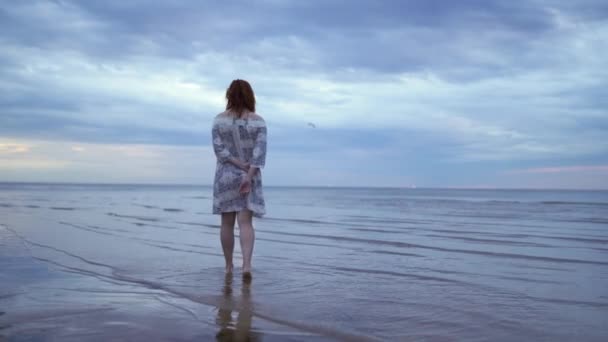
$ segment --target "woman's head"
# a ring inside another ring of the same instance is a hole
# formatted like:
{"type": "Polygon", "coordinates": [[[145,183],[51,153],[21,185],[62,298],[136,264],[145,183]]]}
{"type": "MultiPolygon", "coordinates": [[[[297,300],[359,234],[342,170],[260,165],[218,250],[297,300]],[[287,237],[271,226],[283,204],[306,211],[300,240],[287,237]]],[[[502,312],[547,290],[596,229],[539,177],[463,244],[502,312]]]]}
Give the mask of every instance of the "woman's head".
{"type": "Polygon", "coordinates": [[[239,117],[246,111],[255,112],[255,96],[253,90],[251,86],[246,80],[237,79],[232,81],[226,92],[227,105],[226,108],[227,110],[231,110],[237,113],[239,117]]]}

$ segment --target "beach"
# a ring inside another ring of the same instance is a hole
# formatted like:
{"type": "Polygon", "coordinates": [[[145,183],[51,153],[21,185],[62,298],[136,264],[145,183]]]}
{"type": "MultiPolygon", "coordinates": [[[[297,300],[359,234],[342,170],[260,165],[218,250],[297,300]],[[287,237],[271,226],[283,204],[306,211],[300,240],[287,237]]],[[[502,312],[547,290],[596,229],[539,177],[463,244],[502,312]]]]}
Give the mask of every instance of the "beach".
{"type": "Polygon", "coordinates": [[[602,341],[608,338],[608,191],[538,190],[507,190],[266,187],[267,216],[254,222],[256,230],[252,283],[243,283],[240,274],[240,247],[235,243],[235,274],[226,278],[219,238],[219,217],[211,214],[212,188],[201,186],[42,184],[0,183],[0,340],[125,341],[170,340],[174,341],[239,340],[268,341],[516,341],[602,341]]]}

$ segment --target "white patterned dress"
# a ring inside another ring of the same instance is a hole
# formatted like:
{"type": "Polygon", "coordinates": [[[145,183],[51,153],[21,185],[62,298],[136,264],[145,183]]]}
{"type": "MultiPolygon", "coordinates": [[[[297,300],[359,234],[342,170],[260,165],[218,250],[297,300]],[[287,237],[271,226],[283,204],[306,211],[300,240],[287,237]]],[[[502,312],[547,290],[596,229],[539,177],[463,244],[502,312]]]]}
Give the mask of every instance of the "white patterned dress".
{"type": "Polygon", "coordinates": [[[267,131],[265,121],[259,116],[250,115],[243,119],[238,119],[225,112],[220,114],[214,119],[212,131],[212,140],[217,162],[214,184],[213,213],[218,214],[229,212],[237,212],[247,209],[251,210],[256,218],[265,215],[265,205],[262,186],[261,170],[265,164],[267,131]],[[226,160],[230,158],[236,158],[260,169],[252,179],[251,191],[247,194],[241,194],[238,189],[246,172],[226,160]]]}

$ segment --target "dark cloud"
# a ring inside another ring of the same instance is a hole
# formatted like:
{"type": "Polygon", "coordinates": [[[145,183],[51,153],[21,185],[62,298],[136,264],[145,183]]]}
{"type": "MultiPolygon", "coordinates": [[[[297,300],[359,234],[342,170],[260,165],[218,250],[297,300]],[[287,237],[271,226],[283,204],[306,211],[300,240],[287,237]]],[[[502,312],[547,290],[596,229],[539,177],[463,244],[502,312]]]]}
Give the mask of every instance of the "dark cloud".
{"type": "MultiPolygon", "coordinates": [[[[313,67],[321,67],[331,72],[346,68],[369,70],[382,73],[422,70],[432,68],[449,72],[452,66],[460,68],[469,64],[469,69],[497,69],[498,64],[471,58],[470,49],[492,49],[508,55],[514,50],[527,46],[529,41],[551,30],[554,22],[545,8],[531,5],[527,2],[496,2],[479,0],[454,2],[436,1],[353,1],[289,2],[277,4],[272,2],[181,2],[141,6],[136,3],[131,6],[116,2],[82,2],[83,9],[92,16],[116,29],[113,39],[150,39],[157,43],[165,54],[186,57],[201,51],[233,51],[259,59],[277,62],[273,51],[259,51],[255,43],[267,40],[275,44],[292,44],[291,37],[303,42],[306,47],[312,47],[312,51],[303,50],[301,46],[294,45],[284,60],[284,66],[311,67],[299,62],[299,55],[317,60],[313,67]]],[[[126,41],[120,47],[125,51],[137,43],[126,41]]]]}
{"type": "Polygon", "coordinates": [[[77,141],[89,143],[149,144],[168,145],[193,145],[200,146],[209,145],[210,139],[210,133],[206,131],[196,131],[172,128],[156,128],[143,125],[123,124],[111,122],[93,123],[89,121],[58,115],[39,113],[33,111],[14,114],[4,112],[0,118],[0,136],[17,137],[38,140],[60,140],[77,141]]]}
{"type": "Polygon", "coordinates": [[[457,78],[478,78],[496,72],[509,72],[521,63],[534,63],[519,55],[523,51],[535,49],[534,41],[550,36],[556,26],[555,11],[569,17],[588,19],[602,19],[601,13],[606,13],[606,5],[598,1],[587,1],[582,6],[565,1],[488,1],[478,0],[456,1],[412,1],[390,0],[386,1],[342,0],[314,1],[224,1],[127,2],[112,0],[108,1],[67,1],[45,2],[28,1],[0,10],[0,28],[5,39],[49,49],[55,48],[72,49],[86,52],[95,58],[124,58],[131,55],[146,54],[188,59],[199,53],[215,52],[248,55],[259,60],[280,63],[287,67],[321,68],[330,74],[337,70],[351,68],[387,73],[427,70],[457,78]],[[507,59],[509,63],[477,58],[474,52],[488,50],[507,59]],[[280,51],[284,57],[260,48],[264,42],[286,48],[280,51]],[[83,22],[78,25],[67,25],[56,20],[75,20],[79,17],[83,22]],[[303,47],[293,42],[303,42],[303,47]],[[52,18],[61,14],[65,17],[52,18]]]}

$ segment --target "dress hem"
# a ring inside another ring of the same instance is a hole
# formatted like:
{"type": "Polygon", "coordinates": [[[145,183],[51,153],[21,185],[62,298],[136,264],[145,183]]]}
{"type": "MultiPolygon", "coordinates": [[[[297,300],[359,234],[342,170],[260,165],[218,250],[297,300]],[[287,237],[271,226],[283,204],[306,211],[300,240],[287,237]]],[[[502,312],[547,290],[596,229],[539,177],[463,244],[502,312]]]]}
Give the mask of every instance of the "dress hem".
{"type": "Polygon", "coordinates": [[[212,213],[214,215],[220,215],[224,213],[228,213],[239,212],[244,210],[248,210],[252,212],[254,217],[258,217],[259,218],[263,217],[266,213],[265,211],[263,212],[257,211],[250,208],[239,208],[241,209],[236,209],[218,210],[214,209],[212,213]]]}

